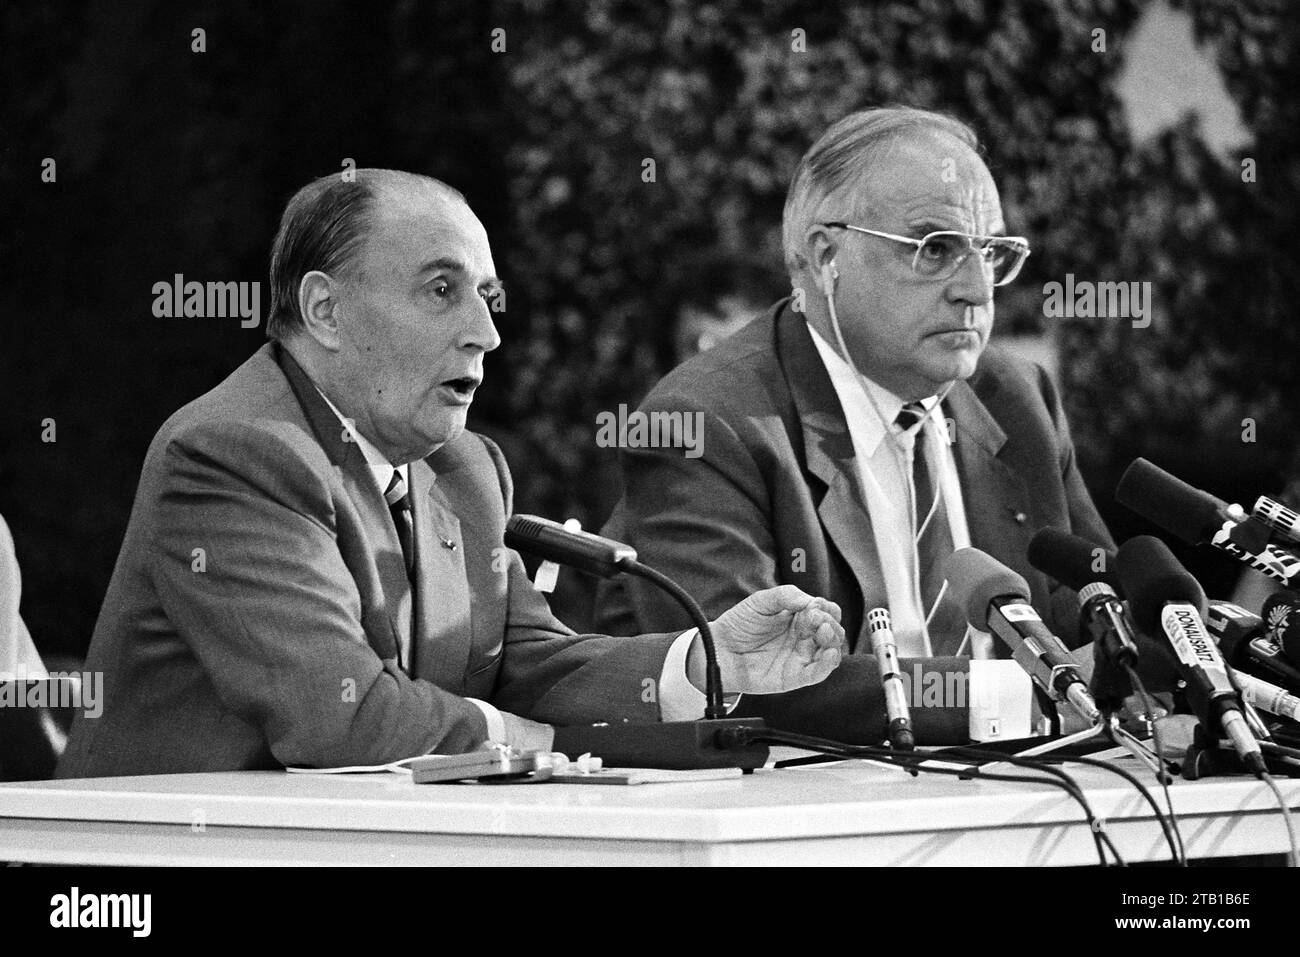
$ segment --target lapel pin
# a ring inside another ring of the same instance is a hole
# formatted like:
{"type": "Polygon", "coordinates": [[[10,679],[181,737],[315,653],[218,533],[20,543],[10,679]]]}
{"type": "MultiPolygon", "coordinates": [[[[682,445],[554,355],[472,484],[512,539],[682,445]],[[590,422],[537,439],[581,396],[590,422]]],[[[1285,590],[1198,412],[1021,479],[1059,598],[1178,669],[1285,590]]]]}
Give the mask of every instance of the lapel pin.
{"type": "Polygon", "coordinates": [[[453,540],[439,537],[441,542],[444,547],[450,550],[456,550],[456,544],[453,540]]]}

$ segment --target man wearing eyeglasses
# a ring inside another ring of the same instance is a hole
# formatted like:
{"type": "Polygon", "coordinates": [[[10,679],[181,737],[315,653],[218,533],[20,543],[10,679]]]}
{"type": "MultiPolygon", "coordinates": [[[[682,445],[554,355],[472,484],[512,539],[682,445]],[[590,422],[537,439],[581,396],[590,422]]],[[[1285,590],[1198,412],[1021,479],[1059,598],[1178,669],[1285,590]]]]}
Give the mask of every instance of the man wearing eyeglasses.
{"type": "MultiPolygon", "coordinates": [[[[967,630],[962,612],[946,595],[941,567],[953,549],[974,545],[1020,573],[1031,583],[1033,602],[1053,630],[1070,635],[1077,626],[1073,592],[1052,585],[1026,562],[1027,542],[1040,527],[1054,526],[1114,547],[1076,468],[1074,449],[1054,386],[1042,368],[986,348],[993,326],[995,289],[1014,280],[1029,253],[1028,240],[1007,235],[997,188],[968,126],[927,110],[862,110],[834,124],[802,158],[789,190],[783,216],[783,246],[795,293],[725,342],[674,370],[646,397],[643,412],[703,413],[702,454],[687,458],[679,448],[635,448],[621,453],[626,492],[603,532],[636,546],[642,560],[681,581],[710,612],[762,587],[786,582],[839,603],[855,654],[821,688],[765,699],[760,711],[780,726],[869,741],[883,739],[884,698],[864,619],[871,608],[888,608],[905,674],[964,673],[974,694],[1023,677],[987,635],[967,630]]],[[[607,582],[598,601],[603,626],[617,634],[678,625],[680,613],[636,582],[607,582]]],[[[978,733],[967,701],[918,710],[913,690],[913,718],[920,740],[951,740],[978,733]]]]}

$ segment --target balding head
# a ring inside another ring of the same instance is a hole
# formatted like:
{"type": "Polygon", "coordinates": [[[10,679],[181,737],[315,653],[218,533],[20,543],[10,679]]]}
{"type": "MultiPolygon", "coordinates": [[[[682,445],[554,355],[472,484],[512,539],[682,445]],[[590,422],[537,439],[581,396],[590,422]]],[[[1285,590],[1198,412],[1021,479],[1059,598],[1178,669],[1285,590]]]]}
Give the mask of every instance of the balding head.
{"type": "Polygon", "coordinates": [[[318,178],[297,191],[287,204],[272,249],[270,269],[271,312],[267,325],[267,336],[281,341],[304,329],[299,300],[301,278],[313,270],[341,276],[354,267],[358,251],[379,208],[392,206],[425,195],[458,207],[466,206],[463,194],[435,178],[402,171],[382,169],[360,169],[347,174],[332,174],[318,178]]]}

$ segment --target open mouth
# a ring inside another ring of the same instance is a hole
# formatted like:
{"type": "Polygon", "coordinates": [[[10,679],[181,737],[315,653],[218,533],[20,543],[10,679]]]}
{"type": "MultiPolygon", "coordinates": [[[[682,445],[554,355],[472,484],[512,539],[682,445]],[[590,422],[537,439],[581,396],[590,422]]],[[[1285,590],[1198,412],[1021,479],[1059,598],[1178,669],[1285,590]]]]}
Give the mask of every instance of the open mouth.
{"type": "Polygon", "coordinates": [[[479,378],[471,376],[464,376],[444,381],[440,384],[462,398],[470,398],[481,381],[479,378]]]}

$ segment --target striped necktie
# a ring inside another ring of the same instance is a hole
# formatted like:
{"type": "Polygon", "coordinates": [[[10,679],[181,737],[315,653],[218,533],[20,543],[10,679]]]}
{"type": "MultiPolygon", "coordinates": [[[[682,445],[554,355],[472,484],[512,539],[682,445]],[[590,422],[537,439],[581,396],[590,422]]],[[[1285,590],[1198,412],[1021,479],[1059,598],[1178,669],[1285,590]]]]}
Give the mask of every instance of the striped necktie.
{"type": "Polygon", "coordinates": [[[940,601],[944,579],[943,567],[945,559],[954,551],[945,503],[935,501],[936,493],[926,452],[925,434],[927,413],[920,401],[905,404],[894,422],[904,432],[913,431],[912,480],[914,495],[914,531],[916,542],[919,581],[923,612],[927,617],[932,650],[935,655],[953,655],[957,650],[965,634],[965,621],[961,611],[949,600],[940,601]]]}
{"type": "Polygon", "coordinates": [[[395,468],[384,495],[396,527],[409,579],[414,575],[413,519],[411,505],[406,483],[395,468]]]}

